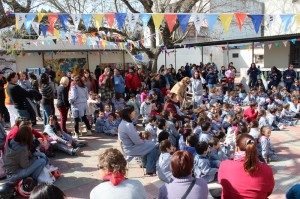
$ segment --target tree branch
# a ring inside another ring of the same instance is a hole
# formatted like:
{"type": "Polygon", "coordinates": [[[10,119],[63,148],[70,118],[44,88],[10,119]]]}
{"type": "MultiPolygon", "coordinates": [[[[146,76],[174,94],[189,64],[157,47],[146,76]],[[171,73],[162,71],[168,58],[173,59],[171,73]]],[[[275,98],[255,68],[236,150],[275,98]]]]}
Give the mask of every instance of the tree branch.
{"type": "Polygon", "coordinates": [[[134,9],[128,1],[129,0],[121,0],[128,8],[132,13],[140,13],[134,9]]]}

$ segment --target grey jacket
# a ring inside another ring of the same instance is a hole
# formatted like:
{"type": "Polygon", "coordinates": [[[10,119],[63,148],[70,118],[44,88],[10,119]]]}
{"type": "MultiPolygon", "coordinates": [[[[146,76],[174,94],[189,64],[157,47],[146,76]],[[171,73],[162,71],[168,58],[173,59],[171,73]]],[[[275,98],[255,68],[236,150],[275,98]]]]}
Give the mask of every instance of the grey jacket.
{"type": "Polygon", "coordinates": [[[125,154],[131,156],[143,156],[147,154],[155,148],[155,143],[151,141],[145,140],[145,141],[140,138],[133,124],[128,122],[124,120],[122,120],[118,128],[118,132],[119,138],[122,142],[122,146],[125,154]]]}
{"type": "Polygon", "coordinates": [[[172,175],[170,167],[170,164],[172,156],[171,154],[166,152],[167,153],[161,153],[161,154],[157,162],[156,168],[157,170],[157,174],[160,180],[161,180],[167,183],[170,183],[172,179],[172,175]]]}

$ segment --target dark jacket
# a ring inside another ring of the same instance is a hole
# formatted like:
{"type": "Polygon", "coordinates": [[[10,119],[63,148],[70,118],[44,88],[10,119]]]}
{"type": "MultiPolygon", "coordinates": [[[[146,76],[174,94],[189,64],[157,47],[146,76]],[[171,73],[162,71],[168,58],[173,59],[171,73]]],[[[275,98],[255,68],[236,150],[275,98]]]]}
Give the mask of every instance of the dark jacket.
{"type": "Polygon", "coordinates": [[[288,70],[290,69],[286,70],[285,70],[283,74],[283,78],[284,82],[289,83],[295,82],[294,81],[294,80],[296,77],[296,72],[293,70],[288,70]]]}
{"type": "Polygon", "coordinates": [[[277,70],[279,71],[271,72],[269,74],[270,81],[276,82],[280,83],[282,76],[281,71],[277,70]]]}
{"type": "Polygon", "coordinates": [[[27,92],[27,91],[17,84],[9,83],[6,89],[7,93],[8,94],[15,105],[16,110],[17,109],[24,110],[27,108],[26,103],[26,97],[30,97],[29,92],[27,92]]]}
{"type": "Polygon", "coordinates": [[[166,103],[164,105],[164,110],[167,110],[171,112],[173,117],[177,119],[178,120],[182,120],[182,122],[185,118],[184,117],[177,114],[177,111],[175,106],[173,102],[171,101],[166,101],[166,103]]]}
{"type": "Polygon", "coordinates": [[[217,82],[217,78],[218,78],[217,74],[213,73],[208,73],[206,76],[206,80],[208,84],[216,84],[217,82]]]}
{"type": "Polygon", "coordinates": [[[56,90],[57,90],[57,105],[58,109],[60,107],[70,107],[70,105],[68,99],[68,89],[67,87],[59,86],[58,86],[56,90]]]}
{"type": "Polygon", "coordinates": [[[252,68],[250,67],[247,72],[247,75],[249,75],[250,79],[257,79],[257,77],[260,73],[260,70],[256,68],[252,68]]]}
{"type": "Polygon", "coordinates": [[[2,77],[2,79],[0,79],[0,99],[3,103],[5,99],[5,93],[4,86],[7,82],[5,78],[6,77],[2,77]]]}

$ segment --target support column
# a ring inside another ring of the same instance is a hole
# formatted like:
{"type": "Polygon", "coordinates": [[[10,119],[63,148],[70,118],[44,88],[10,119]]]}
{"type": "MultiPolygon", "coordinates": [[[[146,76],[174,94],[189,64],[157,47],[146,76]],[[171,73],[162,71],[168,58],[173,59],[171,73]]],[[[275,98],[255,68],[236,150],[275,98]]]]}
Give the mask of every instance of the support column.
{"type": "Polygon", "coordinates": [[[255,59],[254,54],[254,42],[252,42],[252,63],[254,63],[254,57],[255,59]]]}
{"type": "Polygon", "coordinates": [[[177,72],[177,64],[176,61],[177,63],[176,54],[176,48],[174,48],[175,58],[175,69],[177,72]]]}
{"type": "Polygon", "coordinates": [[[229,43],[227,41],[227,62],[228,60],[227,65],[228,65],[230,61],[229,60],[229,43]]]}

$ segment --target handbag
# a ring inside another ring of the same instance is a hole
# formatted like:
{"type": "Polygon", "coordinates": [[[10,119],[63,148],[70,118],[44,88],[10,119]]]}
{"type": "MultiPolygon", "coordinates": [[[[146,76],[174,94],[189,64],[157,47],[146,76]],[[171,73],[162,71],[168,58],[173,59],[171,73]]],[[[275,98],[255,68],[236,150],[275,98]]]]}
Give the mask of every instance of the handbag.
{"type": "Polygon", "coordinates": [[[181,198],[182,199],[186,199],[186,198],[195,184],[196,180],[195,177],[192,182],[184,194],[181,198]]]}
{"type": "Polygon", "coordinates": [[[50,169],[46,166],[45,166],[42,171],[38,177],[38,184],[45,183],[49,184],[53,184],[56,180],[56,179],[52,174],[50,169]]]}

